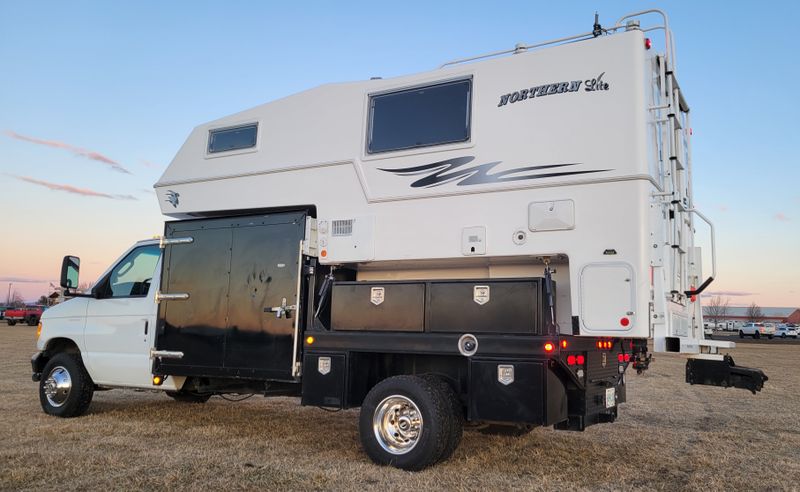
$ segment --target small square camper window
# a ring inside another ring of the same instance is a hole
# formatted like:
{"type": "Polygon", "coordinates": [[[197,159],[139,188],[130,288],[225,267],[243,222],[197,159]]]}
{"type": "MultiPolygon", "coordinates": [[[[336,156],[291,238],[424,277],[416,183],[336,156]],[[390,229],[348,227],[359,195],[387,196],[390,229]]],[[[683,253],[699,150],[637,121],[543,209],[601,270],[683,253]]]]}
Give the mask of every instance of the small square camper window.
{"type": "Polygon", "coordinates": [[[255,147],[257,140],[257,136],[258,124],[250,124],[248,125],[210,130],[208,142],[208,154],[244,149],[255,147]]]}
{"type": "Polygon", "coordinates": [[[376,153],[467,141],[470,137],[470,115],[471,79],[468,79],[371,96],[370,101],[370,115],[368,137],[368,153],[376,153]]]}

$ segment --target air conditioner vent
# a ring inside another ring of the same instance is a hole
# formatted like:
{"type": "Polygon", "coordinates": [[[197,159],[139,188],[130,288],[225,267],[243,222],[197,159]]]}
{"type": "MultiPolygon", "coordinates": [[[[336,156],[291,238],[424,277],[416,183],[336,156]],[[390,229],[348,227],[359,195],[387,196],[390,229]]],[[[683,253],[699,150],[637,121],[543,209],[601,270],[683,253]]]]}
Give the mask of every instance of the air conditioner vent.
{"type": "Polygon", "coordinates": [[[332,220],[331,235],[335,237],[352,236],[353,232],[353,219],[349,219],[345,220],[332,220]]]}

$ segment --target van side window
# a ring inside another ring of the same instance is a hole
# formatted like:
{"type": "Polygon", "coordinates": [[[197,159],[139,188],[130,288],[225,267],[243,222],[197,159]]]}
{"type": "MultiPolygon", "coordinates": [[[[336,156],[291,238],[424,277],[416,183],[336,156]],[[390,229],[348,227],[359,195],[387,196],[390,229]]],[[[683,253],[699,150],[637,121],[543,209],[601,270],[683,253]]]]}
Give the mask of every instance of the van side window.
{"type": "Polygon", "coordinates": [[[105,297],[141,297],[146,296],[161,252],[158,245],[148,245],[137,248],[132,251],[112,269],[108,277],[107,285],[103,292],[105,297]]]}
{"type": "Polygon", "coordinates": [[[370,105],[368,139],[368,149],[369,154],[467,141],[470,137],[471,95],[472,79],[466,79],[370,96],[370,105]]]}

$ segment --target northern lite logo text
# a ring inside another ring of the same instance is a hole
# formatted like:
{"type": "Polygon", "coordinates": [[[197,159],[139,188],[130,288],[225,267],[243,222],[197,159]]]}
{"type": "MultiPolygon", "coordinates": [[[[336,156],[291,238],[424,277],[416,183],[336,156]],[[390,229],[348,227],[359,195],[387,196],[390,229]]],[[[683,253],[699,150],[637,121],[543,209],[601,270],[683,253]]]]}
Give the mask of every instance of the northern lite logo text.
{"type": "Polygon", "coordinates": [[[579,80],[547,84],[533,87],[500,96],[500,100],[497,106],[499,107],[503,106],[521,101],[545,96],[579,91],[582,84],[585,91],[589,92],[609,89],[609,84],[602,80],[604,72],[597,77],[592,79],[588,79],[583,81],[579,80]]]}

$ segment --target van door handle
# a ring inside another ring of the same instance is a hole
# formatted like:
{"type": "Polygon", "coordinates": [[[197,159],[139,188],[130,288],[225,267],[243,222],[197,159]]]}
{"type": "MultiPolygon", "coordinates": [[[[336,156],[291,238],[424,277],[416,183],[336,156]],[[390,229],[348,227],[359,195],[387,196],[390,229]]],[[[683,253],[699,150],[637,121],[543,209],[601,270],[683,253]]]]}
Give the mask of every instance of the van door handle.
{"type": "Polygon", "coordinates": [[[144,334],[147,335],[148,333],[149,321],[147,320],[145,320],[144,329],[144,334]]]}

